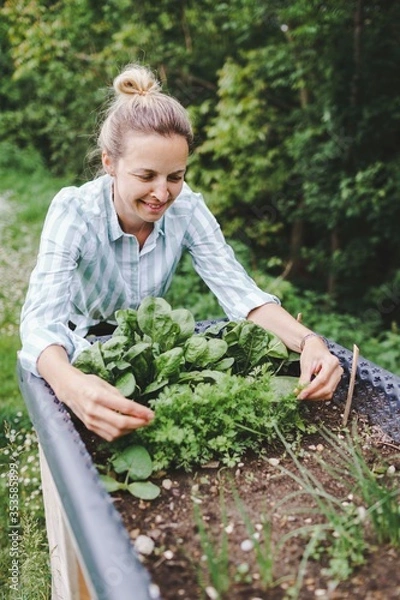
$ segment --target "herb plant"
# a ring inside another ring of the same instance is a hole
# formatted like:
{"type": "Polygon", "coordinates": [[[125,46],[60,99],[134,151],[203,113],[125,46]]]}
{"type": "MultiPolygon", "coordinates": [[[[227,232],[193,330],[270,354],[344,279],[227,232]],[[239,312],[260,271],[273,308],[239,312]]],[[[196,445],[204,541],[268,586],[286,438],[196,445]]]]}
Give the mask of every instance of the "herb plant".
{"type": "Polygon", "coordinates": [[[183,468],[187,470],[196,465],[203,464],[216,459],[228,466],[234,466],[247,450],[259,451],[263,443],[276,439],[275,427],[277,423],[288,437],[306,429],[300,412],[301,406],[293,391],[297,378],[273,377],[268,370],[263,369],[253,375],[243,376],[223,374],[220,380],[213,383],[200,383],[194,388],[188,384],[178,384],[170,386],[161,392],[157,398],[149,402],[155,412],[155,419],[148,427],[137,430],[130,435],[130,439],[145,446],[152,455],[155,469],[163,469],[169,467],[183,468]]]}

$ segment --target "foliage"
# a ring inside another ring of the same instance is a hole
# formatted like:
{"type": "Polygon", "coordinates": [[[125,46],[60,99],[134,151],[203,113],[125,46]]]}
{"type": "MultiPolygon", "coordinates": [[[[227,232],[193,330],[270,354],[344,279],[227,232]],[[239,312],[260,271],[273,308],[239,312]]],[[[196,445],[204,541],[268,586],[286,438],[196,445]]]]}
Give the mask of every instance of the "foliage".
{"type": "MultiPolygon", "coordinates": [[[[257,325],[248,321],[223,323],[209,328],[202,334],[194,334],[195,322],[192,313],[185,309],[173,309],[164,299],[147,297],[136,310],[124,309],[116,312],[117,327],[112,337],[104,342],[98,340],[80,353],[73,365],[86,373],[94,373],[117,387],[124,396],[146,401],[156,409],[155,423],[134,434],[152,454],[157,469],[172,465],[189,468],[194,464],[202,464],[215,457],[230,465],[235,463],[247,449],[258,447],[261,432],[268,437],[277,421],[288,432],[295,428],[304,429],[295,393],[297,378],[279,376],[270,381],[273,372],[277,373],[282,364],[290,360],[288,350],[276,336],[257,325]]],[[[107,485],[129,488],[127,480],[121,485],[107,479],[107,485]]],[[[121,460],[119,456],[113,462],[114,469],[119,472],[115,462],[121,460]]],[[[298,360],[298,355],[294,354],[292,358],[298,360]]],[[[128,469],[127,478],[132,477],[128,469]]]]}
{"type": "Polygon", "coordinates": [[[291,377],[275,376],[262,369],[246,377],[225,374],[215,383],[200,383],[193,389],[189,384],[175,384],[162,391],[156,399],[150,401],[150,406],[155,410],[155,419],[148,427],[135,431],[130,437],[133,443],[142,443],[152,455],[155,467],[160,469],[171,467],[189,469],[196,465],[201,465],[215,459],[229,466],[235,465],[248,449],[259,450],[265,438],[271,440],[275,438],[275,424],[278,423],[288,437],[306,429],[301,413],[301,408],[294,392],[297,380],[291,377]]]}
{"type": "Polygon", "coordinates": [[[125,490],[134,496],[146,500],[154,500],[160,493],[160,488],[148,480],[152,473],[153,467],[151,458],[145,447],[133,445],[120,452],[114,454],[110,459],[110,466],[115,472],[115,476],[108,472],[100,477],[108,492],[114,492],[118,490],[125,490]],[[119,481],[117,477],[122,474],[125,475],[124,481],[119,481]]]}
{"type": "Polygon", "coordinates": [[[340,435],[322,427],[321,433],[335,456],[334,465],[317,455],[317,461],[334,482],[339,483],[346,491],[344,497],[340,498],[330,492],[315,476],[311,470],[295,454],[281,432],[277,431],[278,436],[296,466],[298,473],[294,473],[279,465],[280,470],[296,482],[302,491],[298,494],[305,493],[314,499],[318,513],[324,517],[324,522],[309,527],[304,526],[293,535],[303,534],[309,538],[310,556],[317,560],[324,556],[328,557],[328,566],[324,571],[338,583],[348,578],[357,566],[365,563],[365,555],[368,549],[369,526],[372,526],[376,541],[381,544],[387,542],[395,547],[399,545],[400,522],[398,477],[392,482],[387,476],[386,481],[380,482],[378,474],[374,472],[374,466],[369,465],[364,457],[359,440],[355,433],[354,440],[347,431],[340,435]]]}
{"type": "MultiPolygon", "coordinates": [[[[303,0],[258,2],[254,0],[183,2],[133,3],[110,0],[97,5],[89,0],[48,1],[40,0],[3,1],[0,7],[1,36],[0,131],[3,138],[23,148],[36,148],[54,172],[66,174],[75,181],[82,177],[86,152],[90,148],[108,86],[121,66],[134,60],[151,65],[167,89],[187,106],[194,120],[197,148],[191,159],[187,180],[203,191],[227,235],[248,247],[253,257],[252,267],[276,275],[285,274],[296,286],[326,295],[345,312],[357,317],[370,309],[378,290],[396,280],[400,249],[396,226],[400,217],[397,199],[400,177],[398,154],[399,115],[398,40],[400,5],[377,0],[310,2],[303,0]]],[[[389,312],[386,303],[377,311],[385,329],[399,321],[400,304],[397,295],[389,312]]],[[[219,308],[211,302],[198,308],[208,316],[219,308]]]]}
{"type": "Polygon", "coordinates": [[[194,519],[199,535],[202,552],[205,559],[207,569],[206,571],[207,575],[203,574],[199,569],[199,580],[203,589],[207,589],[207,577],[217,598],[223,597],[229,590],[230,585],[229,566],[229,549],[228,536],[226,532],[226,528],[228,524],[227,513],[222,492],[220,496],[221,516],[221,524],[222,526],[220,543],[218,549],[213,542],[210,534],[207,530],[198,505],[194,503],[193,507],[194,519]]]}
{"type": "Polygon", "coordinates": [[[350,493],[359,497],[365,510],[362,511],[365,519],[369,521],[379,543],[389,543],[395,547],[400,547],[400,508],[399,501],[400,491],[398,474],[394,479],[387,475],[387,465],[369,465],[364,458],[361,446],[361,441],[356,434],[353,440],[348,432],[338,439],[328,429],[321,432],[330,446],[334,448],[337,455],[337,462],[334,467],[325,467],[337,481],[341,480],[343,473],[349,473],[352,480],[348,487],[350,493]],[[380,473],[382,466],[385,476],[382,477],[380,473]]]}
{"type": "Polygon", "coordinates": [[[137,310],[125,309],[117,311],[115,315],[118,325],[111,338],[104,342],[96,341],[88,348],[82,351],[73,364],[85,373],[95,374],[112,384],[127,398],[145,398],[153,396],[169,384],[187,382],[193,385],[205,381],[219,381],[225,371],[246,375],[257,365],[280,363],[289,357],[288,350],[275,335],[248,321],[223,323],[221,327],[210,329],[199,335],[195,335],[195,319],[188,309],[173,309],[164,299],[149,297],[143,300],[137,310]],[[222,332],[222,339],[218,336],[222,332]]]}

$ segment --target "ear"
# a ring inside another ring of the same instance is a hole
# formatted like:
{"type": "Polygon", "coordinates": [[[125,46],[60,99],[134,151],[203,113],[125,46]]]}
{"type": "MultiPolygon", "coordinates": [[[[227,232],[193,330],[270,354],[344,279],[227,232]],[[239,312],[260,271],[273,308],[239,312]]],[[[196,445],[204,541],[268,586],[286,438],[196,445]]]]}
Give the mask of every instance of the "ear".
{"type": "Polygon", "coordinates": [[[103,150],[102,153],[102,162],[104,170],[110,175],[113,176],[114,174],[114,170],[113,161],[105,150],[103,150]]]}

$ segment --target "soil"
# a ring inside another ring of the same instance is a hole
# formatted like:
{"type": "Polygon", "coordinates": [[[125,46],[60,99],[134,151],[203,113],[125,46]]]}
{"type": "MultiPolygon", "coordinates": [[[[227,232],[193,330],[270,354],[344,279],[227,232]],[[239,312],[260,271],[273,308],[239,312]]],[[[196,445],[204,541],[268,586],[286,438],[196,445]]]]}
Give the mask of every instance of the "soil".
{"type": "MultiPolygon", "coordinates": [[[[291,598],[333,600],[392,600],[400,598],[400,549],[377,542],[376,535],[366,524],[367,549],[364,553],[364,564],[356,566],[351,574],[339,582],[327,574],[329,560],[326,552],[307,558],[309,536],[302,534],[299,529],[324,521],[311,496],[287,473],[300,474],[295,462],[281,443],[264,448],[260,455],[248,455],[233,469],[224,468],[216,462],[190,473],[175,471],[160,473],[152,480],[161,486],[161,494],[156,500],[145,502],[123,492],[112,494],[114,502],[134,543],[143,535],[154,541],[154,548],[149,555],[139,554],[154,583],[159,586],[163,600],[193,600],[222,598],[232,600],[282,600],[291,598]],[[229,568],[224,568],[223,559],[216,569],[220,577],[227,575],[229,584],[225,595],[218,596],[207,569],[206,550],[200,534],[198,518],[203,523],[208,539],[212,540],[214,558],[225,555],[220,550],[225,540],[228,545],[227,557],[229,568]],[[272,562],[272,581],[265,584],[257,557],[257,541],[265,551],[270,536],[270,558],[272,562]],[[270,535],[263,524],[270,523],[270,535]],[[254,529],[248,529],[247,518],[254,529]],[[235,500],[235,492],[241,499],[235,500]]],[[[326,491],[340,500],[358,506],[363,506],[344,470],[342,478],[333,477],[320,461],[338,467],[338,445],[343,433],[343,392],[339,391],[332,402],[303,404],[308,420],[316,424],[318,432],[304,436],[295,451],[301,465],[309,470],[326,491]],[[323,433],[325,428],[335,435],[329,443],[323,433]]],[[[388,485],[399,487],[400,447],[384,434],[378,425],[373,426],[358,412],[352,411],[348,426],[353,438],[357,432],[362,452],[369,469],[388,485]]],[[[86,433],[82,436],[95,462],[102,461],[95,436],[86,433]]],[[[350,550],[343,549],[344,558],[350,550]]]]}

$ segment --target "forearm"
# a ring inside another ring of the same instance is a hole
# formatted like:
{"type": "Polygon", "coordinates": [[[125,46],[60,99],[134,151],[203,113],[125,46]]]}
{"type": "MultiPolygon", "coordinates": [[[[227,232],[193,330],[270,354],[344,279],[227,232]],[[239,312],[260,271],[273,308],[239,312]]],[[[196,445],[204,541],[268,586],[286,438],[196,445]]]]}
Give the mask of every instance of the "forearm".
{"type": "Polygon", "coordinates": [[[69,387],[75,378],[79,378],[82,374],[79,370],[74,367],[70,362],[66,351],[64,347],[56,344],[49,346],[41,353],[37,362],[37,369],[40,375],[52,388],[59,399],[64,401],[64,395],[67,387],[69,387]]]}
{"type": "Polygon", "coordinates": [[[311,333],[311,330],[304,326],[288,313],[281,305],[270,303],[261,306],[251,311],[247,318],[252,321],[278,336],[288,348],[296,352],[300,352],[300,346],[301,342],[307,334],[311,333]]]}

